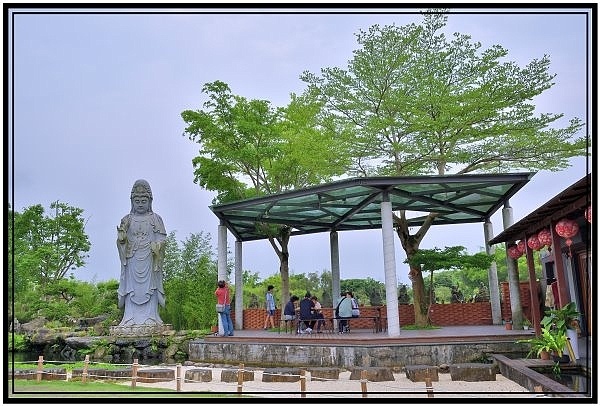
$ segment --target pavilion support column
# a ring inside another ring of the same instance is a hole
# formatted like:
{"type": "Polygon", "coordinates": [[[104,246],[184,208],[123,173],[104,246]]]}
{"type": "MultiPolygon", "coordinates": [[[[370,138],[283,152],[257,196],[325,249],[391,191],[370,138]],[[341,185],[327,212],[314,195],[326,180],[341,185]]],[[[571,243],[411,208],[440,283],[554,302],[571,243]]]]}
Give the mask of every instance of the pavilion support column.
{"type": "MultiPolygon", "coordinates": [[[[511,311],[511,319],[513,324],[513,328],[521,328],[523,320],[522,308],[520,296],[520,287],[518,271],[517,260],[513,259],[508,256],[508,245],[510,242],[506,241],[507,255],[507,270],[509,286],[511,311]]],[[[513,212],[508,200],[507,200],[502,211],[504,229],[506,229],[513,224],[513,212]]]]}
{"type": "MultiPolygon", "coordinates": [[[[217,269],[218,273],[217,280],[227,280],[227,229],[222,220],[218,227],[218,236],[217,249],[218,253],[217,264],[217,269]]],[[[222,322],[220,315],[217,314],[218,326],[218,331],[220,335],[224,335],[224,330],[222,322]]]]}
{"type": "Polygon", "coordinates": [[[564,256],[567,255],[562,252],[561,241],[555,230],[556,223],[552,221],[550,228],[552,239],[552,251],[554,256],[555,272],[555,276],[558,287],[558,298],[555,298],[555,302],[556,308],[563,307],[571,301],[567,286],[565,272],[565,261],[564,256]]]}
{"type": "Polygon", "coordinates": [[[337,303],[340,298],[340,277],[339,254],[339,250],[338,235],[337,231],[330,231],[330,255],[332,278],[332,306],[335,307],[337,303]]]}
{"type": "MultiPolygon", "coordinates": [[[[502,321],[500,302],[500,290],[497,272],[497,265],[495,261],[492,261],[488,270],[488,288],[490,295],[490,300],[492,316],[492,323],[495,325],[500,325],[502,321]]],[[[493,236],[493,226],[488,217],[484,224],[484,233],[486,252],[489,255],[494,255],[496,249],[488,243],[493,236]]]]}
{"type": "Polygon", "coordinates": [[[394,234],[392,210],[392,206],[390,201],[388,191],[382,193],[381,213],[382,227],[383,253],[385,278],[386,294],[386,304],[388,327],[388,336],[393,337],[400,336],[399,308],[398,301],[397,282],[395,256],[394,241],[394,234]]]}
{"type": "Polygon", "coordinates": [[[243,291],[242,268],[242,240],[236,240],[235,245],[235,277],[234,281],[235,285],[235,307],[234,311],[235,317],[235,329],[242,330],[243,328],[243,291]]]}

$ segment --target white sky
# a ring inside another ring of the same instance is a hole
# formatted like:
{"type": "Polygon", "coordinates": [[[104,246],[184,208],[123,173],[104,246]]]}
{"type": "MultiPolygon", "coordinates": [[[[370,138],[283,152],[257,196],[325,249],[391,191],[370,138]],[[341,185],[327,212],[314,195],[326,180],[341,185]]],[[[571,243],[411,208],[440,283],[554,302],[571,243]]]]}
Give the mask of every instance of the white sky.
{"type": "MultiPolygon", "coordinates": [[[[211,235],[216,250],[218,220],[208,208],[214,195],[193,183],[192,161],[199,147],[182,135],[185,125],[179,113],[187,109],[201,109],[205,100],[200,90],[205,83],[220,80],[230,85],[233,93],[251,99],[267,99],[275,106],[288,105],[290,93],[301,93],[305,87],[298,77],[305,70],[318,73],[322,67],[345,67],[357,46],[354,34],[373,25],[420,23],[423,19],[411,9],[386,9],[384,15],[362,7],[359,14],[346,14],[342,8],[331,14],[300,7],[296,12],[274,14],[254,6],[253,13],[212,14],[203,9],[158,10],[159,14],[147,14],[148,9],[106,9],[104,14],[93,14],[90,8],[67,14],[44,13],[16,14],[9,20],[9,71],[14,87],[8,110],[8,200],[18,212],[36,203],[48,208],[51,202],[58,200],[83,209],[92,246],[86,266],[73,273],[79,279],[99,281],[119,277],[120,268],[115,244],[117,223],[130,209],[129,193],[136,178],[148,179],[154,194],[153,208],[163,219],[168,232],[175,230],[179,241],[202,231],[211,235]]],[[[551,72],[556,73],[555,86],[535,100],[539,112],[565,114],[562,125],[575,116],[588,121],[590,92],[586,75],[591,60],[585,43],[591,39],[586,14],[573,14],[576,8],[564,13],[548,14],[548,9],[538,8],[527,14],[507,14],[478,9],[473,14],[451,14],[446,31],[469,34],[486,48],[497,43],[509,50],[509,58],[521,66],[548,53],[551,60],[551,72]]],[[[339,233],[341,278],[384,278],[381,230],[339,233]]],[[[517,221],[590,172],[584,158],[577,158],[570,169],[558,173],[540,172],[510,201],[517,221]]],[[[328,233],[292,238],[289,245],[291,273],[319,272],[330,269],[328,233]]],[[[473,225],[433,227],[421,244],[422,248],[462,245],[474,254],[484,246],[482,223],[473,225]]],[[[243,268],[266,277],[278,272],[279,262],[268,241],[243,243],[243,268]]],[[[398,281],[408,283],[404,253],[397,238],[395,242],[398,281]]],[[[502,230],[501,210],[492,217],[495,236],[502,230]]],[[[229,249],[233,251],[233,237],[229,234],[229,249]]],[[[591,135],[591,124],[584,130],[591,135]]]]}

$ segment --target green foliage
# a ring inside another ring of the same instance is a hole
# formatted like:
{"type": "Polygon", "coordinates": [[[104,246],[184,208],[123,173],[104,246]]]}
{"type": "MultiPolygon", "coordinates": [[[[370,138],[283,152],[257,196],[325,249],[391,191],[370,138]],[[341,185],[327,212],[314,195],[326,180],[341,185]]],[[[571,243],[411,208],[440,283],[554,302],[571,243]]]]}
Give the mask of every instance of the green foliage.
{"type": "Polygon", "coordinates": [[[217,266],[210,235],[202,233],[192,234],[178,245],[173,232],[167,238],[165,254],[165,274],[164,285],[166,300],[166,306],[161,311],[161,316],[164,322],[171,324],[176,330],[207,328],[216,323],[216,314],[213,309],[216,302],[214,294],[216,288],[217,272],[217,266]]]}
{"type": "Polygon", "coordinates": [[[578,323],[578,317],[582,314],[577,310],[575,302],[571,302],[558,309],[552,309],[547,311],[544,318],[542,319],[541,324],[545,326],[551,326],[559,332],[566,334],[567,329],[574,327],[574,323],[578,323]]]}
{"type": "MultiPolygon", "coordinates": [[[[498,44],[485,49],[468,34],[455,33],[450,40],[445,37],[448,13],[433,9],[424,13],[422,24],[380,26],[376,24],[356,34],[358,48],[354,51],[346,69],[335,67],[320,68],[320,75],[305,71],[300,77],[308,86],[306,92],[322,102],[324,115],[338,130],[352,134],[350,143],[352,162],[349,173],[358,176],[444,175],[451,170],[458,174],[548,170],[557,171],[568,167],[572,157],[589,155],[586,134],[581,134],[585,122],[578,118],[571,118],[565,126],[562,113],[536,113],[535,98],[554,85],[556,77],[549,72],[550,59],[547,55],[531,61],[523,67],[508,58],[508,51],[498,44]]],[[[437,214],[431,212],[413,235],[401,210],[396,219],[397,231],[408,258],[419,251],[419,246],[437,214]]],[[[425,285],[420,267],[411,267],[410,274],[414,286],[415,320],[419,325],[427,321],[425,285]]]]}
{"type": "Polygon", "coordinates": [[[78,268],[84,265],[90,246],[89,238],[85,232],[85,222],[82,216],[83,210],[58,201],[50,204],[50,215],[46,215],[43,206],[38,204],[27,208],[21,213],[13,212],[14,222],[9,225],[14,233],[14,279],[11,273],[9,283],[14,283],[16,296],[26,290],[34,283],[45,286],[53,282],[57,282],[64,278],[67,272],[78,268]]]}
{"type": "Polygon", "coordinates": [[[29,340],[28,336],[21,334],[14,333],[12,334],[8,334],[8,341],[7,339],[8,347],[8,351],[14,351],[18,352],[27,350],[29,346],[29,340]]]}
{"type": "Polygon", "coordinates": [[[481,252],[471,255],[467,254],[465,246],[446,247],[442,250],[436,247],[432,249],[421,249],[403,262],[417,266],[421,266],[423,270],[432,272],[439,269],[451,270],[464,267],[469,267],[481,269],[487,269],[493,260],[493,257],[481,252]]]}

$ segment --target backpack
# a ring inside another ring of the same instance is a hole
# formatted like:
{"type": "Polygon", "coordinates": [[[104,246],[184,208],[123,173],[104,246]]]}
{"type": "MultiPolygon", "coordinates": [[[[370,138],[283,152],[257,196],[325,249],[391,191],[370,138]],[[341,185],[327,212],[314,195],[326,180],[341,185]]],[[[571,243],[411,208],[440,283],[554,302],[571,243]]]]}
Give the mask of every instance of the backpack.
{"type": "Polygon", "coordinates": [[[342,302],[343,301],[347,298],[345,297],[341,299],[338,303],[335,309],[335,317],[338,318],[339,316],[339,307],[342,302]]]}

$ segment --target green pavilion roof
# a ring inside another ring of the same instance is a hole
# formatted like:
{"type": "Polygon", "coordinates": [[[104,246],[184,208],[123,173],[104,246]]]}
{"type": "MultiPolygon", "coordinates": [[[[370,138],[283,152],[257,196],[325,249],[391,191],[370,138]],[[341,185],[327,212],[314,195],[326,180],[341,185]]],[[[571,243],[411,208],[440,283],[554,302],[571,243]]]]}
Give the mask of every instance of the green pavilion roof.
{"type": "Polygon", "coordinates": [[[285,224],[292,227],[292,235],[297,235],[335,231],[376,229],[381,227],[381,204],[384,192],[388,192],[393,211],[408,210],[409,226],[420,226],[429,212],[440,213],[434,221],[434,225],[484,222],[531,179],[534,172],[505,174],[478,174],[435,176],[386,177],[363,177],[347,179],[302,189],[212,206],[209,207],[235,237],[241,241],[265,239],[264,235],[258,232],[255,225],[259,223],[285,224]]]}

